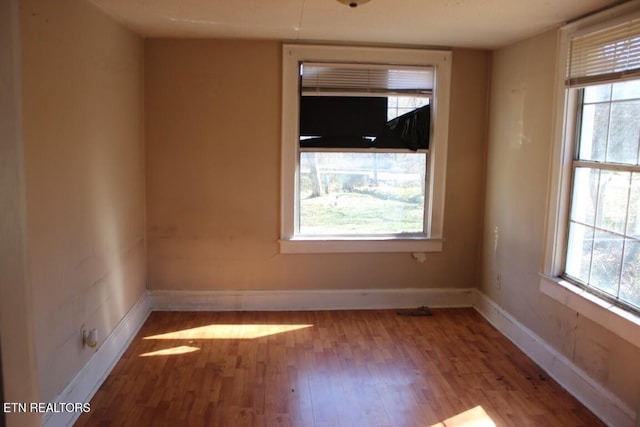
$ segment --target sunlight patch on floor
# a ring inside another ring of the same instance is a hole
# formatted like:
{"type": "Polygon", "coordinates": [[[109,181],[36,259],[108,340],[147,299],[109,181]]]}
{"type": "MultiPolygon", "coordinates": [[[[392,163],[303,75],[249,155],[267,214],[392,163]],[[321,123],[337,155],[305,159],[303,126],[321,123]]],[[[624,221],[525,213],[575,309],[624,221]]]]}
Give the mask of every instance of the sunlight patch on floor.
{"type": "Polygon", "coordinates": [[[178,355],[195,352],[200,350],[200,348],[188,346],[181,346],[145,353],[140,354],[139,357],[167,356],[178,355]]]}
{"type": "Polygon", "coordinates": [[[437,424],[432,425],[431,427],[495,427],[497,426],[481,406],[477,406],[471,409],[454,416],[437,424]]]}
{"type": "Polygon", "coordinates": [[[252,339],[311,327],[314,325],[308,324],[215,324],[209,325],[145,337],[144,340],[155,339],[252,339]]]}

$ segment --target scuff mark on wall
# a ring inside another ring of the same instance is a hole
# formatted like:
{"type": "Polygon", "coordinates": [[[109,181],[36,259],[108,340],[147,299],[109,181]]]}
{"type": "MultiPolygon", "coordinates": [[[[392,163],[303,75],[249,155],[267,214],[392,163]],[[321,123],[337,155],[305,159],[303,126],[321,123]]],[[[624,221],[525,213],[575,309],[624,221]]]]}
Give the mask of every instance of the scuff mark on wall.
{"type": "Polygon", "coordinates": [[[572,345],[573,347],[571,353],[571,360],[575,362],[576,350],[576,341],[575,337],[578,331],[578,325],[579,321],[580,313],[576,313],[576,319],[573,330],[573,336],[572,345]]]}

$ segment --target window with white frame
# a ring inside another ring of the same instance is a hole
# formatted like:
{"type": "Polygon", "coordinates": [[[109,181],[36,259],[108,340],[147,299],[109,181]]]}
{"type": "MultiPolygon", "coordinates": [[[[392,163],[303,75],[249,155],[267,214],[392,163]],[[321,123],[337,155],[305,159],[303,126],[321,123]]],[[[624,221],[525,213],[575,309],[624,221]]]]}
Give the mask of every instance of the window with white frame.
{"type": "Polygon", "coordinates": [[[382,49],[328,46],[284,45],[283,61],[282,226],[280,247],[282,252],[380,252],[441,250],[442,226],[450,64],[450,52],[403,49],[382,49]]]}
{"type": "Polygon", "coordinates": [[[563,277],[588,291],[631,311],[640,311],[640,19],[634,19],[611,26],[578,32],[569,39],[566,86],[568,103],[565,115],[568,138],[572,144],[571,181],[570,201],[568,210],[563,277]]]}

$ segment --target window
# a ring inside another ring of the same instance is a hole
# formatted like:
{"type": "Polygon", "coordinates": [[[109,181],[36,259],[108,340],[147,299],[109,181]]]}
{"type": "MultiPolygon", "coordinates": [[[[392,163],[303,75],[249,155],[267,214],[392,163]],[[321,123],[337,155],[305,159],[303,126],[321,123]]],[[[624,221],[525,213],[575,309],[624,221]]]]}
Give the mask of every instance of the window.
{"type": "Polygon", "coordinates": [[[640,169],[639,165],[640,111],[640,79],[623,82],[600,85],[590,85],[582,89],[578,89],[577,142],[573,164],[572,202],[569,218],[568,238],[565,275],[588,289],[636,310],[640,309],[640,169]]]}
{"type": "Polygon", "coordinates": [[[301,85],[299,122],[300,146],[298,176],[298,236],[368,236],[425,235],[425,191],[426,165],[431,124],[429,103],[433,88],[433,69],[429,67],[404,67],[370,64],[333,64],[302,62],[300,66],[301,85]]]}
{"type": "Polygon", "coordinates": [[[280,252],[411,252],[441,250],[449,86],[450,52],[406,49],[385,49],[318,46],[285,45],[283,59],[282,222],[280,252]]]}
{"type": "Polygon", "coordinates": [[[640,347],[637,331],[640,326],[640,213],[640,12],[634,4],[625,4],[618,7],[568,25],[561,30],[560,57],[558,79],[565,82],[558,91],[557,108],[560,115],[556,123],[557,142],[554,148],[547,225],[547,240],[541,285],[541,291],[598,322],[640,347]]]}

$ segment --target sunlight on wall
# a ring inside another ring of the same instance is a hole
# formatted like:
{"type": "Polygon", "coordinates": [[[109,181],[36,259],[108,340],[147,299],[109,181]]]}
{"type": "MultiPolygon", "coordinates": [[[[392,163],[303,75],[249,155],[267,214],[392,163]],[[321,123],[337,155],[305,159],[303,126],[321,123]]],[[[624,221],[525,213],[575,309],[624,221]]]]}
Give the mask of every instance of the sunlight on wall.
{"type": "Polygon", "coordinates": [[[145,353],[140,354],[139,357],[165,356],[178,355],[195,352],[200,350],[200,348],[188,346],[181,346],[145,353]]]}
{"type": "Polygon", "coordinates": [[[441,422],[430,427],[495,427],[497,426],[481,406],[477,406],[473,408],[441,422]]]}
{"type": "Polygon", "coordinates": [[[311,327],[314,325],[308,324],[291,325],[275,324],[215,324],[187,329],[145,337],[144,339],[252,339],[311,327]]]}

